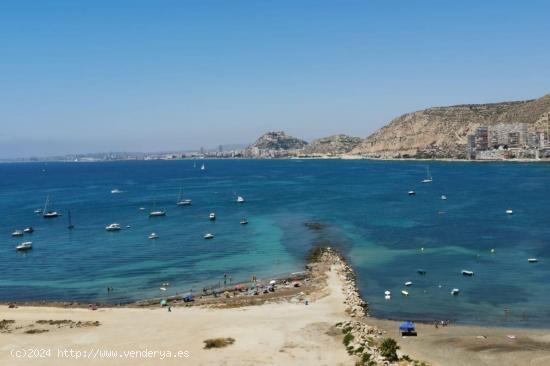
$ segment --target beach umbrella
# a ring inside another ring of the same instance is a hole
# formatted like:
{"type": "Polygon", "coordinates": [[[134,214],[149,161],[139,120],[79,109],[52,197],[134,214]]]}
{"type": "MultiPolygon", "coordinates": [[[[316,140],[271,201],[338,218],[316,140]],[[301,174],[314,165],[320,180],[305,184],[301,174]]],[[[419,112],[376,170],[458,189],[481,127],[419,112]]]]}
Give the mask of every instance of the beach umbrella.
{"type": "Polygon", "coordinates": [[[166,306],[167,304],[167,300],[163,299],[160,301],[160,305],[162,306],[166,306]]]}
{"type": "Polygon", "coordinates": [[[277,283],[276,282],[275,280],[274,280],[272,280],[268,283],[272,285],[277,283]]]}

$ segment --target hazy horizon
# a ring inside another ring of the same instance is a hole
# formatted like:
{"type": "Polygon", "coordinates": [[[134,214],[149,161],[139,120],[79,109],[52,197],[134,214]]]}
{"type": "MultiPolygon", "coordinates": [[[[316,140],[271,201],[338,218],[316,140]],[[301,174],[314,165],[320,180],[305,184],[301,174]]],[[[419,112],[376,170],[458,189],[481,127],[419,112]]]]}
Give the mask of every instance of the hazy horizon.
{"type": "Polygon", "coordinates": [[[426,0],[421,2],[399,1],[370,2],[286,1],[271,2],[247,1],[108,1],[78,2],[63,0],[46,2],[10,1],[0,2],[0,122],[0,159],[114,151],[176,151],[215,147],[220,144],[247,144],[267,131],[280,130],[308,141],[337,133],[365,137],[403,113],[435,106],[534,99],[550,92],[550,50],[546,47],[550,26],[547,17],[550,4],[540,1],[481,3],[471,0],[455,3],[426,0]]]}

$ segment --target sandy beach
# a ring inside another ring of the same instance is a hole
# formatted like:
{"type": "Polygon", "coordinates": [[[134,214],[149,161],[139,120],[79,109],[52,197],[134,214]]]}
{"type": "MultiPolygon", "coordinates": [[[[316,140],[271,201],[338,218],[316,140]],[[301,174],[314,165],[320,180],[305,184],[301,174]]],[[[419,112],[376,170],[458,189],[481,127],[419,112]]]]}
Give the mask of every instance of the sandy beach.
{"type": "Polygon", "coordinates": [[[434,325],[424,324],[417,324],[418,337],[401,337],[398,331],[399,322],[394,321],[369,318],[367,323],[381,328],[387,331],[387,335],[397,340],[403,354],[407,354],[416,359],[426,361],[433,365],[463,366],[468,365],[503,366],[523,366],[528,365],[535,366],[550,365],[550,330],[546,330],[450,325],[436,329],[434,325]]]}
{"type": "MultiPolygon", "coordinates": [[[[378,346],[384,337],[393,337],[400,346],[399,356],[407,355],[428,365],[550,365],[550,332],[542,330],[514,329],[451,325],[437,328],[427,324],[417,324],[418,336],[402,338],[398,331],[399,322],[365,317],[361,301],[356,292],[353,270],[342,260],[331,258],[314,265],[309,282],[298,292],[294,289],[261,300],[262,295],[251,297],[251,305],[235,302],[237,298],[189,306],[182,303],[170,308],[160,306],[104,308],[94,310],[78,307],[70,308],[50,306],[21,306],[12,308],[2,304],[0,309],[0,365],[155,365],[159,364],[176,365],[356,365],[359,353],[351,356],[343,343],[343,328],[353,326],[355,338],[349,345],[355,349],[360,348],[371,354],[375,365],[384,365],[378,346]],[[205,339],[231,338],[227,347],[205,349],[205,339]]],[[[399,361],[398,365],[421,365],[422,363],[399,361]]]]}
{"type": "Polygon", "coordinates": [[[262,305],[222,309],[198,306],[186,307],[172,307],[171,312],[164,308],[145,309],[127,308],[101,308],[95,311],[84,309],[69,309],[50,307],[20,307],[11,309],[6,306],[0,307],[0,319],[16,320],[10,333],[0,333],[0,365],[95,365],[99,364],[126,365],[151,365],[155,364],[184,365],[350,365],[355,363],[341,343],[342,333],[333,326],[347,318],[342,290],[342,281],[334,268],[327,273],[325,290],[308,297],[309,303],[288,301],[268,303],[262,305]],[[36,320],[70,320],[74,322],[100,322],[100,326],[51,326],[37,325],[36,320]],[[219,337],[232,337],[235,343],[225,348],[215,349],[204,349],[204,340],[219,337]],[[15,355],[14,350],[21,352],[26,349],[51,349],[51,355],[43,357],[15,355]],[[81,359],[60,357],[58,350],[72,350],[82,352],[81,359]],[[116,351],[117,357],[105,357],[93,356],[98,349],[102,351],[116,351]],[[122,352],[144,351],[158,352],[152,357],[143,354],[133,357],[122,352]],[[30,329],[49,329],[46,333],[34,334],[24,333],[30,329]],[[162,359],[161,351],[170,351],[173,356],[162,359]]]}

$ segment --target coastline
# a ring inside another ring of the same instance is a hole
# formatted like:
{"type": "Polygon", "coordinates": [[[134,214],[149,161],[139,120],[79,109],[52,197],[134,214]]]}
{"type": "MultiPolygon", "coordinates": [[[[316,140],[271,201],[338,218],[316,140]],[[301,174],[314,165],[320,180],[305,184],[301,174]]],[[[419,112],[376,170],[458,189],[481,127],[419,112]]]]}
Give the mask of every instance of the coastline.
{"type": "MultiPolygon", "coordinates": [[[[417,323],[418,337],[401,337],[398,331],[399,322],[374,318],[368,315],[368,304],[360,297],[355,281],[355,272],[342,256],[330,248],[320,248],[311,254],[307,273],[300,287],[280,288],[273,293],[245,296],[209,298],[194,303],[170,302],[171,308],[161,307],[158,302],[138,306],[134,303],[121,306],[103,306],[93,310],[78,306],[47,303],[36,306],[0,307],[0,363],[14,365],[25,365],[38,362],[34,359],[12,357],[12,349],[32,349],[38,347],[53,349],[68,348],[82,352],[95,349],[115,351],[176,350],[187,351],[190,359],[183,361],[179,358],[163,359],[162,364],[180,364],[184,362],[195,365],[219,364],[232,365],[365,365],[384,365],[388,361],[379,353],[382,338],[393,337],[401,348],[397,355],[407,358],[391,365],[436,365],[541,365],[550,363],[550,332],[545,330],[456,325],[436,328],[431,324],[417,323]],[[203,348],[203,340],[219,337],[232,337],[234,344],[221,349],[208,350],[203,348]],[[344,343],[344,335],[352,340],[344,343]],[[368,363],[356,363],[365,358],[368,363]]],[[[140,355],[118,359],[115,364],[152,364],[160,360],[140,355]]],[[[41,359],[39,363],[46,365],[73,364],[75,359],[52,356],[41,359]]],[[[78,359],[79,363],[98,364],[98,359],[78,359]]],[[[108,357],[101,357],[101,363],[114,364],[108,357]]]]}

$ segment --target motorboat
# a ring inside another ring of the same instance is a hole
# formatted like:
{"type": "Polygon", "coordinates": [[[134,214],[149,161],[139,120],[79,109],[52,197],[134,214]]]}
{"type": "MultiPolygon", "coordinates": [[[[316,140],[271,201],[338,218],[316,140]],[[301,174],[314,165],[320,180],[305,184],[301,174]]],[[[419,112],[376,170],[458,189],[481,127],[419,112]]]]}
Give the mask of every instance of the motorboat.
{"type": "Polygon", "coordinates": [[[248,224],[248,220],[246,219],[242,219],[241,221],[240,219],[240,224],[243,225],[244,225],[248,224]]]}
{"type": "Polygon", "coordinates": [[[391,295],[391,291],[387,290],[383,293],[387,296],[390,296],[391,295]]]}
{"type": "Polygon", "coordinates": [[[402,295],[407,296],[409,295],[409,292],[408,292],[404,290],[401,291],[402,295]]]}
{"type": "Polygon", "coordinates": [[[452,289],[451,293],[453,296],[457,296],[459,294],[460,290],[456,288],[452,289]]]}
{"type": "Polygon", "coordinates": [[[33,227],[28,227],[24,229],[23,232],[26,233],[33,233],[34,231],[33,227]]]}
{"type": "Polygon", "coordinates": [[[412,281],[407,281],[406,283],[405,281],[405,286],[411,286],[412,285],[412,281]]]}
{"type": "Polygon", "coordinates": [[[148,239],[153,240],[157,239],[160,237],[155,233],[154,232],[152,233],[148,236],[148,239]]]}
{"type": "Polygon", "coordinates": [[[119,194],[123,192],[119,189],[115,189],[117,188],[111,190],[111,194],[119,194]]]}
{"type": "Polygon", "coordinates": [[[10,234],[14,237],[19,237],[24,235],[24,232],[21,230],[16,230],[10,234]]]}
{"type": "Polygon", "coordinates": [[[384,296],[385,300],[390,300],[391,299],[391,295],[386,295],[384,296]]]}
{"type": "Polygon", "coordinates": [[[416,194],[417,193],[413,190],[409,190],[411,191],[408,191],[408,195],[411,196],[415,196],[416,194]]]}
{"type": "Polygon", "coordinates": [[[209,215],[209,219],[210,221],[214,221],[216,218],[216,217],[215,213],[210,213],[209,215]]]}
{"type": "Polygon", "coordinates": [[[24,242],[14,248],[18,251],[26,251],[32,249],[32,242],[24,242]]]}
{"type": "Polygon", "coordinates": [[[506,212],[506,214],[511,215],[513,215],[513,210],[511,209],[507,209],[506,212]]]}
{"type": "Polygon", "coordinates": [[[472,271],[466,270],[462,270],[461,273],[462,275],[467,276],[473,276],[474,274],[474,272],[472,271]]]}
{"type": "Polygon", "coordinates": [[[204,235],[204,239],[213,239],[214,237],[214,235],[210,233],[208,233],[204,235]]]}
{"type": "Polygon", "coordinates": [[[160,289],[159,287],[160,291],[165,291],[168,289],[164,287],[160,287],[160,289]]]}
{"type": "Polygon", "coordinates": [[[39,214],[42,213],[42,209],[35,209],[34,212],[35,214],[39,214]]]}
{"type": "Polygon", "coordinates": [[[106,231],[117,231],[121,230],[121,225],[117,223],[112,223],[105,227],[106,231]]]}
{"type": "Polygon", "coordinates": [[[149,212],[149,217],[157,217],[164,216],[166,215],[166,211],[160,210],[156,210],[149,212]]]}
{"type": "Polygon", "coordinates": [[[538,261],[538,259],[536,258],[529,258],[528,261],[528,263],[537,263],[538,261]]]}
{"type": "Polygon", "coordinates": [[[145,209],[145,207],[140,207],[139,209],[140,211],[144,211],[145,209]]]}
{"type": "Polygon", "coordinates": [[[447,200],[447,196],[445,195],[441,195],[441,200],[447,200]]]}
{"type": "Polygon", "coordinates": [[[240,196],[238,196],[236,200],[237,203],[244,203],[245,201],[244,197],[240,196]]]}

